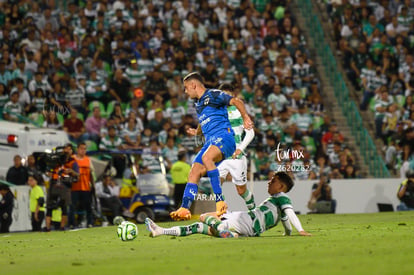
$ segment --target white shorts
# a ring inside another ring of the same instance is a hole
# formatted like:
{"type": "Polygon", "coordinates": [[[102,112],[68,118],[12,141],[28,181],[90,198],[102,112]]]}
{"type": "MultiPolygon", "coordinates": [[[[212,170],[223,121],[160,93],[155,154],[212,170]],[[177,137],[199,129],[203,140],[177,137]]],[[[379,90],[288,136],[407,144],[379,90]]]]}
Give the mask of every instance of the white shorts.
{"type": "Polygon", "coordinates": [[[247,182],[247,160],[245,156],[243,156],[239,159],[227,159],[221,162],[218,167],[220,178],[224,178],[225,179],[229,173],[231,173],[230,174],[232,178],[232,182],[237,185],[245,185],[247,182]]]}
{"type": "Polygon", "coordinates": [[[222,216],[222,222],[217,229],[221,230],[226,229],[237,233],[241,236],[250,237],[255,236],[254,234],[253,227],[253,223],[252,219],[248,213],[244,211],[237,211],[233,212],[227,213],[222,216]]]}

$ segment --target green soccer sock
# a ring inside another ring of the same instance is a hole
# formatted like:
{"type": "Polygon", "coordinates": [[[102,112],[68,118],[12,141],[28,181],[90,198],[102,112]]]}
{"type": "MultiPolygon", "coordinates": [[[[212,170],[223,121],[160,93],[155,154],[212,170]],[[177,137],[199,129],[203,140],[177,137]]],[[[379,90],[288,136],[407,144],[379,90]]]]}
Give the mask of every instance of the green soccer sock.
{"type": "Polygon", "coordinates": [[[179,230],[179,235],[175,235],[178,236],[186,236],[194,234],[203,234],[208,235],[208,227],[206,224],[199,222],[197,222],[187,226],[178,226],[179,230]]]}
{"type": "Polygon", "coordinates": [[[248,209],[248,210],[252,210],[256,207],[254,199],[254,194],[247,189],[246,190],[243,194],[240,195],[244,200],[248,209]]]}
{"type": "Polygon", "coordinates": [[[221,221],[215,217],[211,216],[210,216],[206,217],[206,218],[204,222],[206,225],[210,226],[216,230],[216,231],[220,231],[218,229],[218,227],[221,223],[221,221]]]}

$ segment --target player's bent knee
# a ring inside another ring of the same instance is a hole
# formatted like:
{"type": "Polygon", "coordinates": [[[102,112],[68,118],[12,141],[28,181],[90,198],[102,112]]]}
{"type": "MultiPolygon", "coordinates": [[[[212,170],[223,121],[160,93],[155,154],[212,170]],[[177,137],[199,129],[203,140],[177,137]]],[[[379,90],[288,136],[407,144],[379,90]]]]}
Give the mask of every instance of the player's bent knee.
{"type": "Polygon", "coordinates": [[[236,188],[239,195],[243,195],[246,191],[247,189],[246,185],[236,185],[236,188]]]}

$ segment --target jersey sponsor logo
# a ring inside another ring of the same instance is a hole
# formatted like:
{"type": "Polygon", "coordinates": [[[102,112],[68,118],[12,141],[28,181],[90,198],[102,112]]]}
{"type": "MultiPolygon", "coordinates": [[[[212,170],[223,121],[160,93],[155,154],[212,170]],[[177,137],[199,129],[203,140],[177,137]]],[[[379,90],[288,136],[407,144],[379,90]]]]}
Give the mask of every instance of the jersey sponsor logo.
{"type": "Polygon", "coordinates": [[[201,127],[202,126],[203,126],[211,121],[211,119],[209,116],[208,118],[204,120],[200,120],[201,127]]]}

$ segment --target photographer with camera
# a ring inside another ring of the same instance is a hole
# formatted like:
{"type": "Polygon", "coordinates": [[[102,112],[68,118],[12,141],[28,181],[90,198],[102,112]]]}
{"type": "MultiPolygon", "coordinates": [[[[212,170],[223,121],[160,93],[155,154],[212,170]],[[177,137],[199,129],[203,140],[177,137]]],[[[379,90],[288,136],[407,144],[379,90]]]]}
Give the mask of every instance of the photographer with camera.
{"type": "Polygon", "coordinates": [[[47,200],[46,223],[46,231],[51,231],[51,221],[52,211],[60,207],[62,212],[61,224],[60,229],[65,231],[65,226],[67,222],[68,208],[71,204],[71,189],[72,183],[78,181],[79,173],[79,166],[73,156],[73,145],[69,143],[63,147],[63,151],[49,156],[47,161],[48,163],[55,162],[55,167],[46,173],[50,178],[50,183],[47,200]]]}
{"type": "Polygon", "coordinates": [[[414,170],[408,170],[406,173],[406,178],[401,184],[398,191],[397,196],[401,203],[397,206],[397,210],[400,211],[410,211],[414,210],[414,170]]]}
{"type": "Polygon", "coordinates": [[[86,152],[87,148],[85,142],[80,142],[77,147],[77,154],[73,157],[77,163],[79,167],[79,177],[77,181],[72,184],[71,189],[71,202],[69,214],[69,227],[72,228],[76,227],[75,220],[75,213],[80,213],[81,210],[86,212],[87,227],[93,227],[92,203],[95,199],[92,195],[92,190],[94,190],[94,182],[92,174],[93,168],[91,161],[87,155],[86,157],[86,152]]]}
{"type": "Polygon", "coordinates": [[[322,174],[318,183],[313,184],[312,189],[311,197],[308,203],[308,208],[313,211],[310,213],[335,213],[336,209],[336,200],[332,199],[332,189],[330,185],[330,179],[326,174],[322,174]]]}

